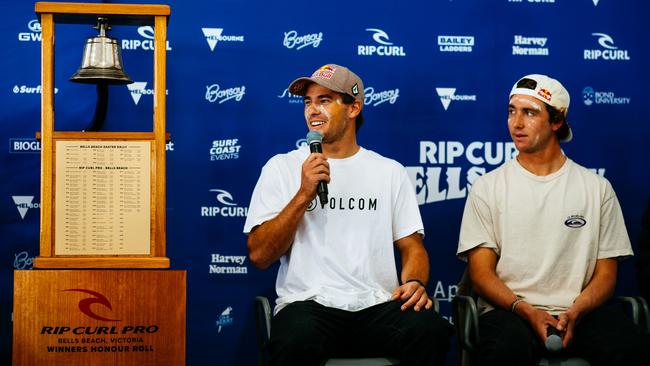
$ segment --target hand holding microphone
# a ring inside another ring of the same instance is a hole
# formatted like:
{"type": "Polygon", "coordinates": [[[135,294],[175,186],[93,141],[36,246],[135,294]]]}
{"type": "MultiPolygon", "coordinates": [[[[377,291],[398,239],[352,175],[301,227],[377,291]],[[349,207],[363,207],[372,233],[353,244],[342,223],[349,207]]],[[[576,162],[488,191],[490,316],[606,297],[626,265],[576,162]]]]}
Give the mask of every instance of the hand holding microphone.
{"type": "MultiPolygon", "coordinates": [[[[307,135],[307,141],[309,145],[311,153],[322,153],[322,144],[323,136],[320,132],[314,131],[310,131],[307,135]]],[[[317,194],[319,198],[322,208],[328,201],[328,193],[327,182],[323,180],[320,180],[317,186],[317,194]]]]}

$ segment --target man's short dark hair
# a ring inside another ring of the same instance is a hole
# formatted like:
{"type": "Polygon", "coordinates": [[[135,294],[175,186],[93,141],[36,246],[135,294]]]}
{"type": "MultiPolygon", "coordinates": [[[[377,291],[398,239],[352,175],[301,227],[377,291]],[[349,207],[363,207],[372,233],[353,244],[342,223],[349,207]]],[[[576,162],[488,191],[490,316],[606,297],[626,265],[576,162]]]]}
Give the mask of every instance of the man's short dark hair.
{"type": "Polygon", "coordinates": [[[561,127],[555,131],[557,138],[561,141],[567,138],[569,134],[569,127],[566,121],[566,117],[563,112],[560,111],[548,104],[544,102],[546,109],[549,114],[549,119],[550,123],[554,124],[561,123],[561,127]]]}
{"type": "MultiPolygon", "coordinates": [[[[342,102],[347,105],[352,104],[354,103],[357,99],[352,96],[348,94],[342,93],[338,93],[342,98],[342,102]]],[[[361,126],[364,122],[364,118],[362,114],[362,111],[360,111],[355,120],[355,133],[357,133],[361,126]]]]}

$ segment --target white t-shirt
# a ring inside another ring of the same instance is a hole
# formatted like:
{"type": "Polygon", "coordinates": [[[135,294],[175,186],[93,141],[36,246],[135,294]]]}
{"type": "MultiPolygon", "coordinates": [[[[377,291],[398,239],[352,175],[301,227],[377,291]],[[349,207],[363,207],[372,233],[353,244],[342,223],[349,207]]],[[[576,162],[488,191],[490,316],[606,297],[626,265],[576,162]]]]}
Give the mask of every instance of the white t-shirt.
{"type": "MultiPolygon", "coordinates": [[[[467,200],[463,216],[457,254],[462,259],[466,260],[467,251],[479,246],[491,248],[499,255],[496,270],[498,277],[517,295],[521,296],[532,305],[556,315],[567,310],[591,279],[597,259],[608,258],[622,258],[633,254],[618,200],[609,182],[568,159],[559,171],[547,176],[537,176],[528,171],[515,158],[475,181],[467,200]]],[[[484,312],[494,308],[482,299],[478,300],[484,312]]]]}
{"type": "MultiPolygon", "coordinates": [[[[280,266],[276,282],[277,298],[275,312],[292,302],[311,299],[325,306],[352,311],[357,311],[389,300],[393,291],[398,285],[394,254],[394,241],[417,232],[423,234],[423,226],[414,191],[403,165],[362,148],[355,155],[344,159],[328,159],[330,167],[329,202],[323,209],[316,198],[309,207],[298,226],[294,241],[289,251],[280,258],[280,266]]],[[[252,196],[243,232],[248,233],[256,226],[276,217],[295,195],[300,187],[301,167],[310,152],[306,146],[291,152],[274,156],[264,166],[252,196]]]]}

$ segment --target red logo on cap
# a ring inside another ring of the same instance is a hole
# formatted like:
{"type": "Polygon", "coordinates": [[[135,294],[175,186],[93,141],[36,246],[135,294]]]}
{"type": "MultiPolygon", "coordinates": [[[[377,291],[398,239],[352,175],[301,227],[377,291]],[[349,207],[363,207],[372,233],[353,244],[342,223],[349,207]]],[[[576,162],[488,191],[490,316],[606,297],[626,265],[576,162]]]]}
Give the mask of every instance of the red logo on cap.
{"type": "Polygon", "coordinates": [[[336,69],[328,65],[325,65],[318,70],[314,73],[313,77],[318,77],[327,79],[331,79],[333,76],[336,69]]]}
{"type": "Polygon", "coordinates": [[[545,88],[541,88],[538,92],[538,95],[550,102],[552,97],[552,93],[546,89],[545,88]]]}

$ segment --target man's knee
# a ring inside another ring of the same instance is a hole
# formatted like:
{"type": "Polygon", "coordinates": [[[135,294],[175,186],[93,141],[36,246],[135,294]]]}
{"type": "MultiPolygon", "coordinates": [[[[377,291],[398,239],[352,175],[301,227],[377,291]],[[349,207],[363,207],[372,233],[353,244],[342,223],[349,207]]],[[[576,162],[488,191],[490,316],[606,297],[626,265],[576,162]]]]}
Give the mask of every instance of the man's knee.
{"type": "Polygon", "coordinates": [[[304,344],[317,343],[322,339],[322,335],[320,331],[319,320],[314,316],[311,308],[318,305],[302,302],[289,305],[283,309],[272,319],[271,334],[271,342],[278,342],[289,345],[294,345],[299,347],[304,344]]]}
{"type": "Polygon", "coordinates": [[[514,314],[497,309],[481,316],[479,323],[480,347],[480,357],[484,365],[528,365],[533,363],[534,359],[534,335],[524,322],[514,314]]]}
{"type": "Polygon", "coordinates": [[[271,359],[271,363],[275,365],[294,364],[310,364],[323,357],[324,349],[323,340],[323,336],[319,330],[318,321],[313,315],[310,310],[310,304],[291,304],[281,311],[272,319],[271,334],[269,342],[269,348],[271,359]]]}

